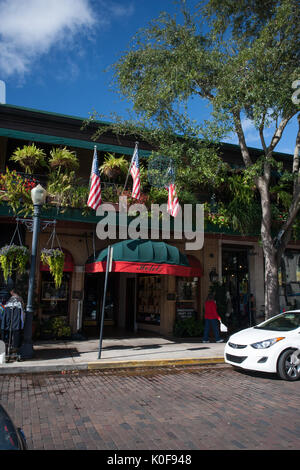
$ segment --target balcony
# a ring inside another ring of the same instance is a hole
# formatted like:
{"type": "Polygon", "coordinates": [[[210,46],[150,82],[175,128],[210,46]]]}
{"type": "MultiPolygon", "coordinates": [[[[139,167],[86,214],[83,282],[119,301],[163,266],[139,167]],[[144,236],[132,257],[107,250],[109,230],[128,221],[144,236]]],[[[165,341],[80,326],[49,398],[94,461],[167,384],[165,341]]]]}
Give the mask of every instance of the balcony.
{"type": "MultiPolygon", "coordinates": [[[[92,211],[87,205],[89,189],[89,180],[79,177],[73,172],[69,174],[62,174],[59,178],[38,174],[31,174],[7,170],[6,173],[0,173],[0,200],[7,203],[15,214],[22,213],[26,215],[30,213],[32,208],[32,204],[30,190],[40,183],[47,191],[46,209],[56,208],[58,212],[62,213],[69,209],[76,209],[81,210],[82,215],[89,215],[92,211]]],[[[128,204],[135,202],[131,197],[131,187],[123,192],[124,186],[119,183],[101,181],[101,194],[103,203],[110,203],[118,210],[119,197],[122,195],[128,197],[128,204]]],[[[143,193],[139,202],[146,203],[149,201],[149,196],[143,193]]]]}

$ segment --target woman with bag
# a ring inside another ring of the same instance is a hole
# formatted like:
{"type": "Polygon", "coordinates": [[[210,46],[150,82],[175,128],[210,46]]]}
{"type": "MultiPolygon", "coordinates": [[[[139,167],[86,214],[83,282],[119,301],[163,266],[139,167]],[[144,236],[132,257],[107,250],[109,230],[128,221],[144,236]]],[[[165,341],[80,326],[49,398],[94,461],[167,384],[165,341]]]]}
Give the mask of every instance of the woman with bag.
{"type": "Polygon", "coordinates": [[[219,328],[219,322],[221,319],[217,312],[217,306],[212,294],[209,294],[207,299],[205,303],[205,311],[204,315],[205,323],[204,330],[203,343],[209,343],[208,335],[209,337],[210,328],[212,327],[214,334],[216,342],[221,343],[225,341],[220,337],[219,328]]]}

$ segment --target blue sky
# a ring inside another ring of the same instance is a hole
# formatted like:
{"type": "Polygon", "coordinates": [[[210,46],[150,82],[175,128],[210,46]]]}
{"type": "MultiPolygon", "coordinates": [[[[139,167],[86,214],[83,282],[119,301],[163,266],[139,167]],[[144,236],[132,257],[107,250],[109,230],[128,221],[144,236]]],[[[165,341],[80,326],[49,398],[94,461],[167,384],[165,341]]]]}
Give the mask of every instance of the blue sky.
{"type": "MultiPolygon", "coordinates": [[[[94,110],[108,118],[111,112],[126,117],[130,104],[123,101],[111,88],[112,73],[105,70],[119,58],[129,45],[130,40],[140,27],[145,27],[150,20],[157,17],[161,11],[175,12],[174,0],[0,0],[1,21],[0,26],[0,79],[6,82],[6,103],[20,106],[87,118],[94,110]]],[[[276,150],[293,154],[296,132],[296,121],[288,125],[283,141],[277,146],[276,150]]],[[[248,145],[254,147],[260,147],[255,130],[246,119],[243,123],[248,145]]],[[[204,103],[194,101],[191,111],[193,118],[207,118],[209,114],[204,103]]],[[[187,0],[187,4],[195,4],[198,0],[187,0]]],[[[233,143],[237,143],[236,137],[227,139],[233,143]]],[[[267,140],[272,134],[271,129],[267,134],[267,140]]]]}

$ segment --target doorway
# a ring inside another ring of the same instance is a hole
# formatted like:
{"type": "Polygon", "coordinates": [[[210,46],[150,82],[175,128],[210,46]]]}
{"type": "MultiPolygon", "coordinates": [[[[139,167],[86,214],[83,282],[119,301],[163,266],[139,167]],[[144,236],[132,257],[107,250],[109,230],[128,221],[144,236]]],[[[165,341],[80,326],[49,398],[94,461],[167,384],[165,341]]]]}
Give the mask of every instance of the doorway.
{"type": "Polygon", "coordinates": [[[135,330],[135,316],[136,294],[136,279],[134,278],[127,278],[126,281],[126,309],[125,326],[126,330],[133,331],[135,330]]]}
{"type": "MultiPolygon", "coordinates": [[[[83,306],[83,332],[88,336],[98,336],[100,329],[100,324],[102,309],[102,305],[104,290],[105,273],[97,273],[93,274],[87,274],[85,280],[85,296],[83,306]]],[[[109,328],[117,326],[117,322],[119,305],[119,275],[115,273],[111,273],[109,276],[107,285],[106,300],[104,312],[104,333],[109,328]]]]}
{"type": "Polygon", "coordinates": [[[227,312],[229,321],[232,330],[238,330],[252,326],[253,320],[251,316],[250,293],[251,295],[250,286],[249,263],[248,255],[249,251],[249,247],[233,247],[223,246],[222,251],[222,277],[223,283],[226,287],[227,295],[228,308],[227,312]]]}

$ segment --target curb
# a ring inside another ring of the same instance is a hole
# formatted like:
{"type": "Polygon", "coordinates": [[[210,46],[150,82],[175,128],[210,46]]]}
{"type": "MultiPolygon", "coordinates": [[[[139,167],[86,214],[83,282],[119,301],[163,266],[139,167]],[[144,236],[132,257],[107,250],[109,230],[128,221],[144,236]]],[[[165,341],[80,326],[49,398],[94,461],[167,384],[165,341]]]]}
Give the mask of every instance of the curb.
{"type": "Polygon", "coordinates": [[[114,369],[112,368],[120,369],[124,368],[157,367],[179,366],[190,365],[215,364],[220,363],[224,363],[224,359],[221,357],[214,357],[216,358],[194,359],[181,359],[159,360],[150,360],[130,361],[108,362],[92,362],[88,363],[88,370],[103,369],[114,369]]]}
{"type": "Polygon", "coordinates": [[[13,374],[39,373],[46,372],[59,372],[73,370],[79,370],[83,371],[94,370],[106,370],[134,368],[143,368],[147,367],[151,368],[159,367],[203,365],[224,364],[224,359],[221,357],[214,357],[216,358],[188,359],[153,360],[127,361],[107,362],[99,360],[99,362],[93,362],[78,364],[41,365],[29,366],[23,365],[25,366],[0,367],[0,375],[13,374]]]}

